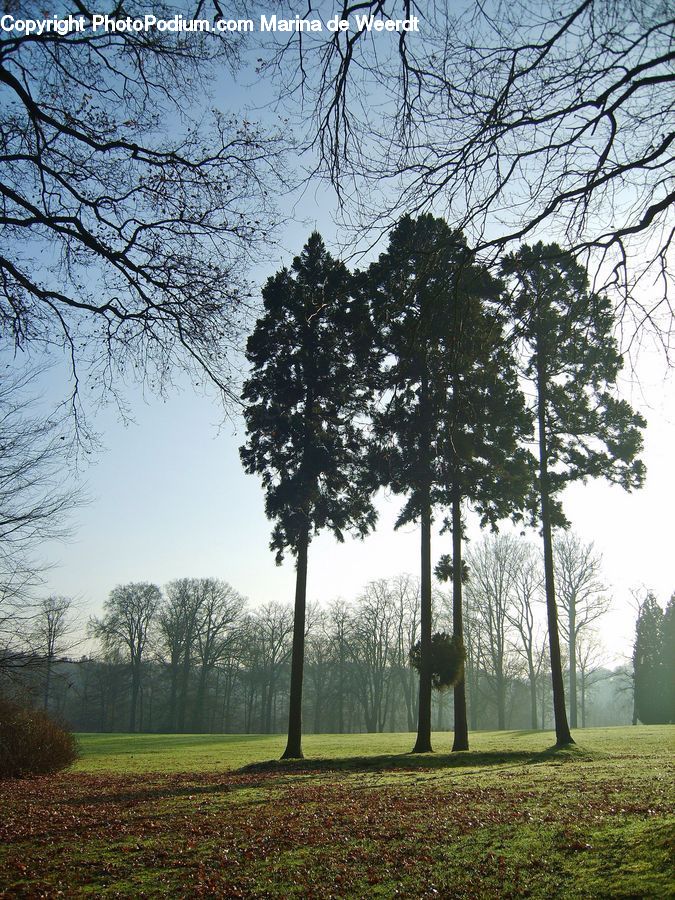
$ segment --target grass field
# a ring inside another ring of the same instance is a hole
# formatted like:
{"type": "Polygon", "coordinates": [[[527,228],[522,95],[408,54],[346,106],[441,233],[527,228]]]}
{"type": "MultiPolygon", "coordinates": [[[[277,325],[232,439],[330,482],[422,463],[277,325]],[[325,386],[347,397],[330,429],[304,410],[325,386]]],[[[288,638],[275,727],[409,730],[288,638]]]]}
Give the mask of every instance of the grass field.
{"type": "Polygon", "coordinates": [[[361,897],[534,898],[675,897],[673,858],[673,756],[675,727],[591,729],[577,734],[578,746],[562,752],[551,752],[551,733],[517,732],[473,734],[471,752],[451,755],[449,734],[436,734],[434,755],[410,756],[412,735],[309,736],[305,740],[305,762],[277,764],[284,742],[281,736],[80,735],[82,757],[73,769],[58,776],[0,782],[0,896],[189,897],[361,897]]]}

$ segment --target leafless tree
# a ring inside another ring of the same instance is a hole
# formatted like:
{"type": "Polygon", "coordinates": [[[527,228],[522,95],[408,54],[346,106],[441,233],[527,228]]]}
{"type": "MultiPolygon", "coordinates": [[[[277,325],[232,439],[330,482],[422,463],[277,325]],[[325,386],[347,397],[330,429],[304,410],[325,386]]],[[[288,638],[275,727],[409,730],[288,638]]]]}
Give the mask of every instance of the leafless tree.
{"type": "Polygon", "coordinates": [[[537,614],[537,603],[542,603],[543,580],[542,561],[540,556],[531,545],[522,542],[512,558],[513,574],[513,584],[512,601],[507,614],[514,631],[513,645],[516,653],[521,657],[526,668],[530,689],[531,726],[534,730],[539,727],[537,695],[538,681],[546,655],[547,637],[542,632],[540,618],[537,614]]]}
{"type": "Polygon", "coordinates": [[[601,578],[602,558],[595,549],[593,543],[584,544],[574,532],[559,532],[554,539],[554,556],[558,601],[563,612],[560,622],[560,629],[568,645],[570,726],[577,727],[578,715],[577,679],[578,664],[577,653],[580,638],[588,633],[594,623],[609,610],[610,601],[601,578]]]}
{"type": "MultiPolygon", "coordinates": [[[[212,687],[216,694],[222,679],[224,690],[222,723],[228,723],[233,684],[242,648],[245,599],[226,582],[211,578],[182,578],[170,582],[165,589],[166,601],[162,604],[157,620],[157,647],[160,659],[166,662],[169,671],[168,726],[172,731],[183,731],[190,726],[198,730],[208,730],[212,723],[207,722],[207,696],[212,687]],[[196,684],[191,695],[191,677],[196,670],[196,684]],[[193,700],[191,716],[187,715],[191,696],[193,700]]],[[[211,720],[215,714],[215,704],[208,704],[211,720]]]]}
{"type": "Polygon", "coordinates": [[[467,552],[466,561],[470,574],[466,588],[468,603],[481,625],[483,671],[496,705],[498,730],[506,729],[506,713],[508,689],[511,678],[515,675],[510,632],[512,628],[511,612],[516,582],[516,569],[514,562],[521,550],[518,540],[510,535],[499,534],[484,538],[467,552]]]}
{"type": "Polygon", "coordinates": [[[409,656],[411,648],[419,641],[419,617],[418,612],[420,592],[420,579],[405,573],[390,579],[391,599],[395,616],[395,643],[392,651],[391,664],[398,678],[405,705],[408,731],[412,732],[416,729],[418,710],[418,677],[410,662],[409,656]]]}
{"type": "Polygon", "coordinates": [[[336,668],[335,701],[337,708],[337,733],[344,733],[346,729],[345,707],[347,706],[348,692],[351,687],[351,672],[349,666],[349,637],[351,617],[351,608],[343,599],[336,599],[330,604],[327,614],[327,625],[330,637],[332,657],[336,668]]]}
{"type": "Polygon", "coordinates": [[[236,640],[235,629],[243,615],[246,602],[245,598],[224,581],[212,578],[193,579],[193,590],[197,612],[197,624],[194,642],[194,655],[199,667],[193,722],[197,730],[204,730],[204,708],[209,674],[228,654],[236,640]]]}
{"type": "Polygon", "coordinates": [[[672,316],[672,275],[667,258],[672,248],[673,164],[673,10],[664,0],[496,0],[464,5],[464,12],[446,0],[419,5],[407,0],[344,0],[340,17],[351,20],[353,28],[312,44],[299,35],[269,61],[285,68],[284,90],[313,110],[311,138],[322,168],[337,187],[351,214],[370,226],[377,221],[384,227],[403,211],[445,210],[452,224],[465,229],[476,250],[498,253],[509,241],[545,236],[593,261],[602,285],[620,288],[619,300],[638,328],[650,324],[668,335],[672,316]],[[379,34],[355,26],[358,15],[395,19],[418,15],[420,33],[379,34]]]}
{"type": "Polygon", "coordinates": [[[391,660],[396,640],[396,615],[387,579],[379,579],[368,584],[357,600],[349,634],[349,652],[356,669],[355,676],[355,690],[363,712],[367,732],[383,732],[387,717],[392,688],[391,660]]]}
{"type": "Polygon", "coordinates": [[[24,367],[6,373],[0,382],[0,667],[5,673],[36,661],[38,654],[31,653],[30,637],[46,564],[41,552],[46,541],[66,539],[68,533],[69,515],[84,498],[76,482],[63,474],[71,446],[61,417],[48,415],[38,404],[36,379],[39,371],[24,367]]]}
{"type": "Polygon", "coordinates": [[[68,647],[67,638],[72,631],[73,625],[71,616],[73,605],[72,598],[56,595],[51,595],[41,599],[37,604],[32,624],[30,639],[32,653],[38,655],[44,666],[44,680],[43,705],[45,710],[49,709],[51,683],[54,663],[59,655],[65,653],[68,647]]]}
{"type": "Polygon", "coordinates": [[[293,607],[277,602],[269,602],[256,608],[247,619],[248,636],[245,643],[246,649],[244,660],[247,671],[247,689],[245,723],[247,732],[251,730],[253,709],[256,695],[260,693],[261,731],[269,733],[273,730],[275,715],[275,706],[283,667],[290,657],[293,628],[293,607]]]}
{"type": "Polygon", "coordinates": [[[184,578],[173,581],[166,585],[165,592],[166,599],[160,610],[158,618],[158,648],[160,657],[168,662],[170,683],[168,722],[170,730],[184,731],[185,727],[189,678],[192,665],[195,637],[198,625],[199,604],[202,597],[193,590],[195,579],[184,578]]]}
{"type": "MultiPolygon", "coordinates": [[[[473,596],[464,591],[464,610],[463,623],[464,645],[466,655],[465,662],[465,681],[467,692],[467,701],[468,723],[470,730],[475,731],[479,729],[480,711],[484,704],[484,696],[481,673],[484,667],[483,657],[484,651],[483,629],[484,625],[481,615],[475,607],[473,596]]],[[[452,623],[452,601],[448,597],[447,612],[444,618],[448,623],[452,623]]],[[[468,577],[468,568],[465,573],[468,577]]]]}
{"type": "Polygon", "coordinates": [[[330,617],[325,610],[317,610],[312,631],[307,637],[305,656],[305,668],[307,681],[311,691],[313,711],[312,720],[312,730],[316,733],[327,730],[323,727],[333,698],[330,695],[334,661],[333,656],[334,647],[329,628],[330,617]]]}
{"type": "MultiPolygon", "coordinates": [[[[15,346],[64,350],[72,369],[72,408],[77,415],[81,371],[91,375],[90,387],[109,391],[122,371],[136,376],[154,388],[164,384],[176,365],[211,381],[227,396],[233,396],[230,350],[239,346],[239,328],[247,291],[244,275],[247,262],[268,238],[271,216],[267,176],[276,177],[282,139],[247,121],[205,111],[209,85],[216,67],[236,64],[239,36],[207,33],[183,35],[157,30],[93,31],[89,6],[77,0],[73,11],[84,19],[85,30],[62,35],[52,30],[41,35],[6,32],[0,46],[0,239],[0,324],[4,338],[15,346]]],[[[124,16],[175,14],[167,5],[135,1],[124,5],[124,16]]],[[[42,6],[35,0],[21,3],[21,16],[43,18],[42,6]]],[[[119,4],[105,3],[112,15],[122,15],[119,4]]]]}
{"type": "Polygon", "coordinates": [[[90,634],[100,640],[106,653],[114,653],[120,649],[126,655],[131,677],[129,731],[135,732],[137,724],[137,712],[143,665],[156,615],[162,598],[160,589],[153,584],[141,582],[118,586],[112,590],[104,605],[104,615],[101,619],[93,618],[89,625],[90,634]]]}
{"type": "Polygon", "coordinates": [[[585,729],[587,721],[587,706],[589,690],[602,679],[615,677],[616,673],[605,670],[603,673],[602,668],[606,661],[606,652],[596,631],[592,630],[587,630],[578,638],[576,658],[579,675],[579,702],[581,713],[581,727],[585,729]]]}

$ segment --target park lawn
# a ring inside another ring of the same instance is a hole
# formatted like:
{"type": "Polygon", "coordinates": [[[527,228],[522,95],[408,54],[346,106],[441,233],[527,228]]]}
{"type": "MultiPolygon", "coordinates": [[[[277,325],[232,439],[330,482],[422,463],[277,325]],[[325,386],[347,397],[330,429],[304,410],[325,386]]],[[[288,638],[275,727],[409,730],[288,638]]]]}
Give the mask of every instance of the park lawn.
{"type": "Polygon", "coordinates": [[[675,897],[673,861],[673,755],[675,727],[640,727],[577,731],[578,746],[563,752],[550,752],[551,733],[517,732],[473,734],[470,753],[449,754],[450,734],[434,735],[435,755],[410,756],[411,735],[307,736],[303,763],[276,763],[285,742],[281,736],[132,735],[81,735],[82,759],[69,771],[56,776],[0,782],[0,896],[191,897],[542,897],[675,897]]]}

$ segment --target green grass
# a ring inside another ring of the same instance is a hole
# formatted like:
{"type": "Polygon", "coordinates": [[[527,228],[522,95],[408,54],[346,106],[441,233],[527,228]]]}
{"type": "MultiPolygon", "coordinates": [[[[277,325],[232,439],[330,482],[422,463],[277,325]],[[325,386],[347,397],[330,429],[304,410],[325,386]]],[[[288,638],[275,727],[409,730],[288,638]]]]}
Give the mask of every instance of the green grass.
{"type": "MultiPolygon", "coordinates": [[[[91,733],[77,735],[82,756],[72,771],[96,773],[189,772],[219,772],[279,759],[285,746],[285,737],[281,735],[238,735],[100,734],[91,733]]],[[[532,755],[549,751],[555,739],[554,732],[526,731],[476,732],[471,735],[471,751],[467,754],[451,754],[452,735],[445,732],[433,734],[434,755],[414,755],[410,753],[415,736],[407,733],[386,734],[308,735],[302,740],[306,760],[343,767],[354,764],[376,764],[375,757],[382,757],[387,766],[443,767],[447,766],[488,765],[491,757],[524,761],[532,755]]],[[[590,729],[577,733],[578,746],[569,753],[591,752],[596,756],[604,753],[625,755],[627,741],[635,741],[642,757],[652,751],[660,752],[668,742],[675,743],[675,728],[670,734],[662,727],[641,727],[633,729],[617,728],[590,729]]]]}
{"type": "Polygon", "coordinates": [[[542,898],[673,897],[673,756],[675,727],[598,728],[576,733],[578,745],[561,752],[552,751],[552,733],[518,732],[472,734],[470,753],[450,754],[451,735],[434,735],[435,755],[411,755],[412,735],[307,736],[304,762],[277,762],[284,745],[283,736],[127,735],[79,735],[82,757],[71,771],[55,776],[0,783],[0,895],[17,896],[98,896],[355,897],[542,898]]]}

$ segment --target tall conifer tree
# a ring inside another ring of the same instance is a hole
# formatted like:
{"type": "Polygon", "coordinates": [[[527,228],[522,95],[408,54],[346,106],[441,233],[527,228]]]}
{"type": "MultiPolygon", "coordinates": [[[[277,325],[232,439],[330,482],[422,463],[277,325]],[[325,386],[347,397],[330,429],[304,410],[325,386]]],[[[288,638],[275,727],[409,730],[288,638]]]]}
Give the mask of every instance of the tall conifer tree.
{"type": "MultiPolygon", "coordinates": [[[[484,524],[493,523],[523,506],[528,482],[527,454],[517,446],[520,437],[529,430],[529,421],[518,386],[514,364],[504,339],[503,320],[496,308],[502,285],[472,260],[463,235],[429,214],[415,220],[405,216],[392,232],[388,249],[368,272],[373,321],[378,331],[381,351],[381,402],[373,417],[375,441],[382,483],[408,497],[396,525],[420,521],[421,545],[420,686],[418,732],[414,752],[431,752],[431,529],[433,508],[450,506],[455,578],[453,582],[453,635],[462,641],[462,503],[469,500],[479,511],[484,524]]],[[[468,749],[464,680],[455,687],[455,750],[468,749]]]]}
{"type": "Polygon", "coordinates": [[[263,291],[264,312],[247,344],[247,357],[253,368],[243,390],[248,440],[240,452],[246,471],[261,474],[266,495],[265,508],[267,516],[275,521],[271,543],[279,564],[288,549],[296,558],[296,582],[288,741],[283,758],[301,758],[301,720],[308,546],[313,535],[327,527],[340,542],[348,529],[363,537],[374,525],[375,517],[365,461],[365,443],[360,418],[368,397],[365,360],[371,340],[366,317],[350,290],[350,276],[347,268],[328,253],[319,234],[314,232],[292,266],[269,279],[263,291]]]}
{"type": "Polygon", "coordinates": [[[589,290],[587,271],[573,257],[554,244],[525,246],[503,259],[502,271],[512,284],[511,309],[515,331],[524,352],[523,374],[534,383],[538,448],[538,472],[536,488],[536,511],[541,519],[556,739],[558,746],[573,743],[566,714],[553,565],[552,527],[566,524],[559,495],[569,482],[590,477],[603,477],[628,489],[642,486],[646,469],[637,457],[642,448],[642,431],[646,423],[625,401],[615,398],[613,390],[623,362],[613,335],[614,317],[609,299],[589,290]]]}
{"type": "Polygon", "coordinates": [[[640,721],[645,724],[665,724],[675,722],[675,692],[674,673],[675,637],[673,626],[675,619],[675,596],[671,598],[664,613],[653,594],[649,593],[641,604],[637,621],[633,657],[634,699],[635,711],[640,721]]]}

